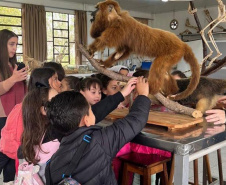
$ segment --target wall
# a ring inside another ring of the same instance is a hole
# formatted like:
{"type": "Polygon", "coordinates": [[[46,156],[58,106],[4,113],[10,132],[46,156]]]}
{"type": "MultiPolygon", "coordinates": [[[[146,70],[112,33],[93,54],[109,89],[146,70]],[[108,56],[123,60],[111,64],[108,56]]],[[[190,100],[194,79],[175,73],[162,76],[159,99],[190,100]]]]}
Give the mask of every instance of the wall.
{"type": "MultiPolygon", "coordinates": [[[[129,11],[132,16],[151,19],[155,20],[149,20],[149,26],[166,30],[174,33],[177,35],[187,29],[188,29],[194,33],[197,31],[191,28],[187,28],[185,25],[186,18],[189,18],[190,24],[196,26],[196,24],[193,15],[191,15],[186,11],[171,12],[159,14],[153,14],[155,15],[139,12],[129,11]],[[179,26],[175,31],[171,30],[169,26],[170,21],[175,18],[179,21],[179,26]]],[[[0,6],[4,6],[21,7],[21,3],[26,3],[33,4],[42,5],[46,6],[46,11],[52,11],[64,13],[69,13],[73,14],[75,10],[82,10],[87,11],[87,22],[88,30],[90,30],[91,23],[90,22],[90,11],[94,11],[94,6],[92,5],[83,4],[70,2],[51,0],[7,0],[3,1],[0,1],[0,6]]],[[[206,26],[208,23],[206,19],[203,9],[198,9],[197,13],[202,27],[206,26]]],[[[135,64],[140,67],[140,61],[148,58],[136,59],[136,56],[131,56],[129,61],[120,62],[122,64],[127,65],[127,63],[135,64]]],[[[208,7],[208,9],[212,18],[216,18],[218,14],[217,7],[208,7]]],[[[90,36],[88,31],[88,44],[92,43],[92,39],[90,36]]],[[[202,53],[202,49],[197,49],[199,50],[194,49],[195,52],[202,53]]],[[[226,34],[220,39],[226,42],[226,34]]],[[[223,72],[219,72],[221,74],[216,76],[224,76],[223,72]]],[[[225,23],[221,23],[222,26],[226,27],[225,23]]],[[[216,28],[216,31],[220,31],[220,30],[216,28]]],[[[114,51],[110,50],[110,53],[114,51]]],[[[223,53],[225,57],[226,53],[223,53]]],[[[216,77],[215,73],[213,76],[216,77]]]]}
{"type": "MultiPolygon", "coordinates": [[[[177,35],[187,29],[189,29],[192,33],[196,33],[196,30],[185,26],[186,19],[189,18],[190,24],[196,27],[196,23],[194,18],[192,14],[191,16],[187,11],[180,11],[173,13],[173,12],[158,14],[153,15],[154,20],[151,25],[152,27],[157,28],[163,29],[174,33],[177,35]],[[171,30],[170,27],[170,21],[173,19],[177,19],[179,23],[179,27],[175,30],[171,30]]],[[[225,51],[226,43],[226,34],[222,34],[220,35],[214,35],[214,38],[217,40],[215,41],[220,40],[217,42],[221,44],[219,44],[219,48],[222,53],[222,55],[219,59],[224,57],[225,55],[226,57],[226,49],[225,51]]],[[[204,13],[204,8],[200,9],[199,8],[197,13],[200,23],[203,29],[207,24],[208,26],[208,22],[204,13]]],[[[209,76],[209,77],[213,78],[217,78],[226,79],[226,67],[223,68],[217,72],[209,76]]],[[[203,52],[203,48],[201,44],[201,48],[199,42],[199,47],[192,47],[192,43],[191,46],[199,61],[200,64],[200,58],[200,54],[204,53],[203,52]]],[[[215,7],[208,7],[207,9],[209,10],[210,14],[213,19],[217,18],[218,14],[218,8],[217,6],[215,7]]],[[[187,70],[187,66],[182,62],[184,60],[180,61],[184,64],[179,64],[179,69],[183,70],[181,71],[185,71],[187,70]]],[[[221,29],[217,28],[213,30],[215,31],[213,32],[222,31],[221,29]]],[[[226,28],[226,24],[225,23],[221,23],[220,25],[226,28]]],[[[214,57],[216,53],[214,51],[213,55],[214,57]]]]}
{"type": "MultiPolygon", "coordinates": [[[[153,27],[162,29],[173,32],[174,33],[177,35],[187,29],[189,29],[192,33],[196,33],[196,30],[185,26],[186,19],[189,18],[190,24],[196,26],[196,23],[193,15],[190,14],[186,11],[179,11],[177,12],[173,12],[158,14],[153,15],[154,20],[152,26],[153,27]],[[179,23],[179,25],[177,29],[175,30],[171,30],[169,24],[170,26],[170,21],[173,19],[177,19],[179,23]]],[[[204,28],[208,23],[208,20],[207,22],[203,9],[204,11],[204,8],[200,8],[199,10],[198,8],[197,14],[200,21],[201,26],[204,28]]],[[[212,18],[217,18],[218,14],[217,6],[215,7],[209,7],[207,8],[209,11],[212,18]]],[[[226,27],[226,26],[223,22],[221,25],[225,27],[226,27]]],[[[216,28],[216,32],[220,30],[216,28]]]]}

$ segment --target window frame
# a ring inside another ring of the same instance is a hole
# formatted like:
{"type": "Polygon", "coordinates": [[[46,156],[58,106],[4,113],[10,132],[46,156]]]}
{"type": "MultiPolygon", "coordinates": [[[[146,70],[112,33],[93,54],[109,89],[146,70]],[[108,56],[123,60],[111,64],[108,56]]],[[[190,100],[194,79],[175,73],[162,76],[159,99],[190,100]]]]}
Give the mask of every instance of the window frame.
{"type": "Polygon", "coordinates": [[[20,20],[20,25],[6,24],[1,24],[0,22],[0,26],[13,27],[20,27],[21,29],[21,34],[18,34],[16,33],[18,37],[21,37],[22,38],[21,43],[22,44],[17,43],[19,44],[17,45],[22,47],[22,53],[20,53],[16,52],[17,56],[19,56],[23,57],[23,37],[22,39],[23,35],[22,22],[22,8],[16,7],[12,7],[0,5],[0,7],[17,9],[20,10],[21,14],[21,16],[10,15],[0,14],[0,17],[4,17],[15,18],[20,18],[21,22],[20,20]]]}
{"type": "Polygon", "coordinates": [[[65,13],[50,11],[46,11],[46,13],[51,13],[52,17],[52,41],[48,40],[48,37],[47,40],[47,46],[48,48],[48,43],[52,43],[53,50],[52,52],[53,60],[56,60],[56,55],[60,54],[59,53],[55,51],[54,47],[60,47],[64,48],[66,46],[68,50],[66,51],[68,52],[63,54],[66,56],[68,56],[68,61],[62,60],[61,63],[67,65],[72,63],[72,59],[71,52],[70,53],[71,48],[70,44],[75,44],[75,39],[74,41],[70,41],[70,15],[74,16],[74,14],[69,13],[65,13]],[[54,20],[54,13],[63,14],[67,15],[67,20],[54,20]],[[54,22],[58,22],[67,23],[67,28],[54,28],[54,22]],[[54,31],[67,31],[67,37],[63,37],[55,36],[55,35],[54,31]],[[67,44],[65,46],[65,44],[63,45],[55,44],[55,39],[65,39],[67,40],[67,44]]]}

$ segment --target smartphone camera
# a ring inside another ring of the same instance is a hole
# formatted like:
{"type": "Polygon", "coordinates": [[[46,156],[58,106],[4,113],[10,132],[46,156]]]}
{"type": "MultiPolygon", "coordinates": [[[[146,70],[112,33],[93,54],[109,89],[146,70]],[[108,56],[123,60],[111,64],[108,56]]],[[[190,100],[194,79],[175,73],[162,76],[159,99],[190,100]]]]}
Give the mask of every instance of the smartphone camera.
{"type": "Polygon", "coordinates": [[[25,67],[25,64],[21,62],[17,62],[16,65],[18,66],[17,70],[19,70],[25,67]]]}

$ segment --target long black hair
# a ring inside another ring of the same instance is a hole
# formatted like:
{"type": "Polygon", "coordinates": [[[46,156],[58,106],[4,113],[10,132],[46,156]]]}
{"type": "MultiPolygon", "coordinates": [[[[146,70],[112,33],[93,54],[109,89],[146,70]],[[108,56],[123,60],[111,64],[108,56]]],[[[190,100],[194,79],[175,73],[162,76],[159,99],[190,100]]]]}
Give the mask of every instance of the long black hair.
{"type": "Polygon", "coordinates": [[[49,84],[49,79],[56,73],[53,69],[49,68],[37,68],[32,71],[28,86],[28,92],[24,99],[22,106],[23,123],[24,129],[22,136],[22,150],[24,158],[30,163],[37,164],[39,160],[35,158],[36,152],[34,147],[39,147],[37,148],[41,150],[40,144],[43,136],[49,126],[47,117],[41,113],[41,108],[48,100],[49,91],[51,88],[49,84]]]}

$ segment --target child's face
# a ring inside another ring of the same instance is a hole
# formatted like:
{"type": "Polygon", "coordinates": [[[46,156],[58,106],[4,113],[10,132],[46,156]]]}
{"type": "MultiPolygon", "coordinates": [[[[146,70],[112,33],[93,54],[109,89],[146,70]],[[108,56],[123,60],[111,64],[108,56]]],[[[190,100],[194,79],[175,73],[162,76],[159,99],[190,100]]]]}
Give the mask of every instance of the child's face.
{"type": "Polygon", "coordinates": [[[68,84],[68,83],[64,78],[61,82],[61,92],[67,91],[71,90],[71,89],[68,84]]]}
{"type": "Polygon", "coordinates": [[[9,58],[15,57],[14,56],[16,53],[18,41],[18,38],[17,37],[13,37],[9,39],[7,43],[7,46],[9,58]]]}
{"type": "Polygon", "coordinates": [[[129,72],[127,69],[120,69],[119,73],[125,76],[127,76],[129,72]]]}
{"type": "Polygon", "coordinates": [[[113,95],[119,91],[121,90],[120,83],[120,82],[115,80],[111,80],[108,85],[106,90],[105,88],[103,91],[103,92],[106,96],[113,95]]]}
{"type": "Polygon", "coordinates": [[[95,104],[101,100],[101,91],[100,86],[96,84],[96,86],[91,86],[90,89],[86,89],[85,91],[81,91],[81,92],[86,99],[90,105],[94,105],[95,104]]]}
{"type": "Polygon", "coordinates": [[[50,87],[51,87],[57,91],[58,93],[61,92],[61,83],[58,79],[58,76],[56,72],[49,80],[50,87]]]}

